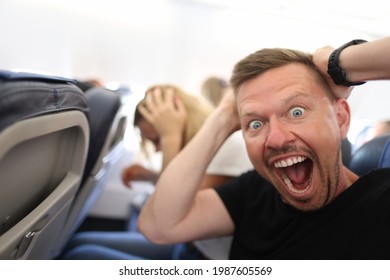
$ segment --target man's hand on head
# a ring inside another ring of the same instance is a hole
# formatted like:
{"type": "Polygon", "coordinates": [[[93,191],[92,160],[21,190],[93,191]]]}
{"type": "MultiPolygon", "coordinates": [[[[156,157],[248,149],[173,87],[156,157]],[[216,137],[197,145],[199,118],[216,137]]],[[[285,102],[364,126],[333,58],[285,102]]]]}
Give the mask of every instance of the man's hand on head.
{"type": "Polygon", "coordinates": [[[313,54],[313,61],[315,64],[319,69],[327,82],[336,98],[342,98],[347,99],[352,91],[354,87],[340,86],[335,84],[330,76],[327,71],[328,71],[328,63],[329,57],[334,49],[334,48],[330,46],[326,46],[316,50],[313,54]]]}

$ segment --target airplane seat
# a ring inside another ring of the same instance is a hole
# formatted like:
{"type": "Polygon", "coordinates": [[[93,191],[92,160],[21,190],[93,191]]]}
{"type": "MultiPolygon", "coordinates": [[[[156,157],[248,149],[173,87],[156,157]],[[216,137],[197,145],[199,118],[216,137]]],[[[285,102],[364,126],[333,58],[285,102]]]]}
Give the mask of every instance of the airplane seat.
{"type": "Polygon", "coordinates": [[[89,142],[88,106],[85,97],[78,87],[73,84],[73,80],[45,75],[0,70],[0,259],[51,259],[54,255],[54,250],[74,198],[81,181],[85,165],[89,142]]]}
{"type": "Polygon", "coordinates": [[[123,139],[125,131],[127,116],[121,112],[122,103],[120,94],[104,88],[91,88],[84,92],[89,107],[90,135],[90,143],[85,170],[82,180],[80,189],[77,194],[63,232],[63,236],[58,244],[58,255],[67,242],[85,219],[90,209],[98,199],[103,189],[107,177],[107,173],[113,161],[120,157],[121,153],[120,145],[123,139]]]}
{"type": "Polygon", "coordinates": [[[342,141],[341,149],[342,153],[342,161],[345,166],[349,166],[352,154],[352,145],[348,138],[347,138],[342,141]]]}
{"type": "Polygon", "coordinates": [[[359,175],[363,175],[368,172],[375,169],[382,168],[390,167],[390,134],[386,134],[372,139],[364,144],[353,153],[349,167],[354,172],[359,175]]]}

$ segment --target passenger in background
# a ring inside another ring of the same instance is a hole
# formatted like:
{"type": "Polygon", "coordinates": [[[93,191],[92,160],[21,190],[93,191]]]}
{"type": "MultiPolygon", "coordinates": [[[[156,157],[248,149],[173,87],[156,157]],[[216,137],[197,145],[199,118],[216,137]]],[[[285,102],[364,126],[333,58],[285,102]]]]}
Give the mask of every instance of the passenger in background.
{"type": "MultiPolygon", "coordinates": [[[[148,90],[144,99],[137,105],[134,117],[134,127],[139,130],[141,137],[141,150],[149,157],[147,146],[152,144],[156,151],[161,151],[163,156],[162,171],[170,161],[191,139],[199,129],[212,110],[212,107],[204,100],[193,95],[186,93],[181,89],[172,85],[156,85],[148,90]]],[[[130,187],[131,181],[149,181],[155,184],[160,174],[139,164],[133,164],[123,170],[122,175],[122,180],[125,185],[130,187]]]]}
{"type": "Polygon", "coordinates": [[[104,83],[101,80],[97,79],[86,79],[84,80],[77,80],[76,85],[84,92],[91,88],[97,87],[99,88],[104,87],[104,83]]]}
{"type": "Polygon", "coordinates": [[[385,121],[380,121],[366,127],[359,133],[353,146],[354,151],[358,149],[365,143],[377,137],[390,133],[390,120],[383,120],[385,121]]]}
{"type": "MultiPolygon", "coordinates": [[[[160,149],[163,155],[162,171],[169,163],[193,137],[201,127],[206,119],[213,109],[202,97],[191,95],[172,85],[159,85],[150,88],[147,92],[144,99],[137,105],[133,124],[140,130],[143,146],[147,142],[152,142],[158,152],[160,149]]],[[[176,245],[158,245],[151,243],[139,232],[83,232],[76,235],[69,244],[68,251],[63,258],[68,259],[121,259],[123,255],[128,254],[125,258],[136,259],[142,258],[151,259],[195,259],[199,258],[218,259],[228,259],[231,242],[231,236],[199,241],[176,245]]],[[[237,132],[231,135],[214,157],[208,166],[205,174],[199,182],[199,189],[213,188],[226,182],[253,168],[247,155],[244,142],[241,133],[237,132]]],[[[122,178],[124,183],[129,187],[132,180],[147,180],[155,183],[160,174],[138,165],[132,165],[124,170],[122,178]]],[[[178,180],[177,185],[183,184],[178,180]]],[[[176,194],[172,193],[172,199],[176,194]]]]}
{"type": "Polygon", "coordinates": [[[378,123],[374,126],[373,138],[376,137],[389,133],[390,133],[390,120],[385,120],[387,121],[382,121],[378,123]]]}
{"type": "Polygon", "coordinates": [[[204,81],[201,88],[201,95],[203,96],[215,107],[217,106],[226,93],[230,88],[228,82],[221,78],[217,77],[210,77],[204,81]]]}

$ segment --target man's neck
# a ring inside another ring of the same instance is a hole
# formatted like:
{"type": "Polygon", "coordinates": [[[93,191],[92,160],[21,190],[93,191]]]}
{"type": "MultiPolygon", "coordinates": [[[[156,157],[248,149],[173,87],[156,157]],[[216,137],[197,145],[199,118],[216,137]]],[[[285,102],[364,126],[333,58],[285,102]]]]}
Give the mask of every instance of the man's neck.
{"type": "Polygon", "coordinates": [[[337,196],[347,189],[355,182],[359,179],[359,176],[353,172],[343,165],[341,168],[340,173],[340,180],[339,182],[340,186],[338,189],[338,191],[337,196]]]}

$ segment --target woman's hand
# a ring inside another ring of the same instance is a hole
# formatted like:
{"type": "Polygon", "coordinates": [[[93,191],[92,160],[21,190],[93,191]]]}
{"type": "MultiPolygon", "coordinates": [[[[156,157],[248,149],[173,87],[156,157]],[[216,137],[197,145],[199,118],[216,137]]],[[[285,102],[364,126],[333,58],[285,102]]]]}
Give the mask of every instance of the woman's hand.
{"type": "Polygon", "coordinates": [[[146,93],[145,101],[144,105],[139,107],[139,110],[145,119],[153,125],[159,134],[160,138],[176,136],[182,137],[185,129],[187,117],[187,113],[184,105],[179,97],[175,95],[174,89],[169,88],[163,92],[158,86],[146,93]]]}
{"type": "Polygon", "coordinates": [[[329,57],[333,51],[335,49],[329,46],[325,46],[316,50],[313,55],[313,60],[314,62],[321,72],[323,76],[327,82],[336,98],[342,98],[347,99],[352,91],[353,87],[340,86],[335,84],[332,79],[327,72],[328,68],[328,63],[329,57]]]}
{"type": "Polygon", "coordinates": [[[148,181],[154,183],[157,181],[158,175],[157,173],[148,169],[143,166],[136,164],[134,164],[129,166],[122,171],[122,181],[124,185],[130,188],[131,188],[131,186],[130,182],[133,181],[148,181]]]}

